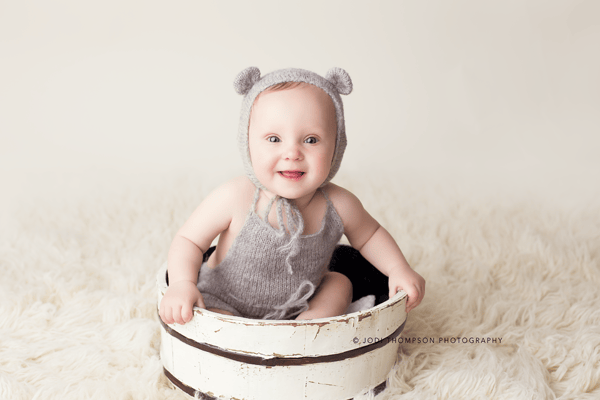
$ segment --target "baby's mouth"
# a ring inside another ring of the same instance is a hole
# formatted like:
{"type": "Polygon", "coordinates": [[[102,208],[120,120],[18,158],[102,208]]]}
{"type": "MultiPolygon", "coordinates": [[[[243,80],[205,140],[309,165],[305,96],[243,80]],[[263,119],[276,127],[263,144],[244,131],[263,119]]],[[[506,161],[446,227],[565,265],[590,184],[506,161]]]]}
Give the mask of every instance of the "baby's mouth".
{"type": "Polygon", "coordinates": [[[305,173],[301,171],[279,171],[279,174],[285,178],[297,181],[298,180],[302,178],[302,177],[305,173]]]}

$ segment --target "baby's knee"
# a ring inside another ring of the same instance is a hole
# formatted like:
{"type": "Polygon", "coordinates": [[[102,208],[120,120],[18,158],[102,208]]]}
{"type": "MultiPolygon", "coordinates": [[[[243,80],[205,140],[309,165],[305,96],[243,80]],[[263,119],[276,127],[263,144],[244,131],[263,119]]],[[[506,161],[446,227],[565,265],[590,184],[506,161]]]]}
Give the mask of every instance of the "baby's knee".
{"type": "Polygon", "coordinates": [[[350,279],[343,274],[338,272],[330,271],[325,275],[323,283],[327,283],[333,287],[335,287],[336,291],[340,296],[347,300],[349,304],[352,300],[353,292],[353,288],[350,279]]]}

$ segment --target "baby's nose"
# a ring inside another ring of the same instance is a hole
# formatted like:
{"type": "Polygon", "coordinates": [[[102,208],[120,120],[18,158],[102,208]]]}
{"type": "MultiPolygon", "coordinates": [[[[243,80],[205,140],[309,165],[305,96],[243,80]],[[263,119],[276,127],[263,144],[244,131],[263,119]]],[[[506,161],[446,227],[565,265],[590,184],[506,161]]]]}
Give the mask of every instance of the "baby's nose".
{"type": "Polygon", "coordinates": [[[302,157],[302,153],[299,145],[295,144],[291,144],[285,148],[283,155],[286,160],[300,160],[302,157]]]}

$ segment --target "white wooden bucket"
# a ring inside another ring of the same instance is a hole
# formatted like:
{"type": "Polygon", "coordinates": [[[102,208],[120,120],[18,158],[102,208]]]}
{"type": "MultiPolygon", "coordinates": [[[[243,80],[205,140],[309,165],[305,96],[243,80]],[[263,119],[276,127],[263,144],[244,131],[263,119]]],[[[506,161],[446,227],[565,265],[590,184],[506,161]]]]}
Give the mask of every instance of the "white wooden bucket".
{"type": "MultiPolygon", "coordinates": [[[[398,339],[406,320],[405,304],[407,295],[401,291],[394,297],[370,309],[335,317],[302,321],[290,320],[259,320],[230,316],[195,308],[193,319],[185,325],[161,323],[161,357],[165,374],[173,384],[191,396],[203,399],[230,398],[249,400],[311,399],[346,400],[369,390],[374,390],[375,394],[386,388],[387,377],[396,360],[400,343],[398,339]]],[[[158,273],[158,298],[159,304],[167,288],[165,265],[158,273]]]]}

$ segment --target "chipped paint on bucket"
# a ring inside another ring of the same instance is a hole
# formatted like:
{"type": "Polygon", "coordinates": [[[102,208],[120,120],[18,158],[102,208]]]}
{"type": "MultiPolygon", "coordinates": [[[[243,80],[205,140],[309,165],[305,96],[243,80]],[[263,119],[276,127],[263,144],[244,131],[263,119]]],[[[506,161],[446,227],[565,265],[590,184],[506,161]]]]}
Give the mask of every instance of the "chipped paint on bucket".
{"type": "MultiPolygon", "coordinates": [[[[225,315],[195,308],[193,319],[185,325],[161,323],[161,357],[165,373],[172,383],[190,395],[205,399],[221,397],[249,400],[309,399],[346,400],[372,389],[380,390],[385,387],[386,379],[396,360],[400,343],[398,339],[407,317],[405,310],[406,294],[402,291],[391,299],[367,310],[329,318],[298,321],[294,320],[258,320],[225,315]]],[[[157,274],[159,304],[167,288],[165,266],[157,274]]]]}

